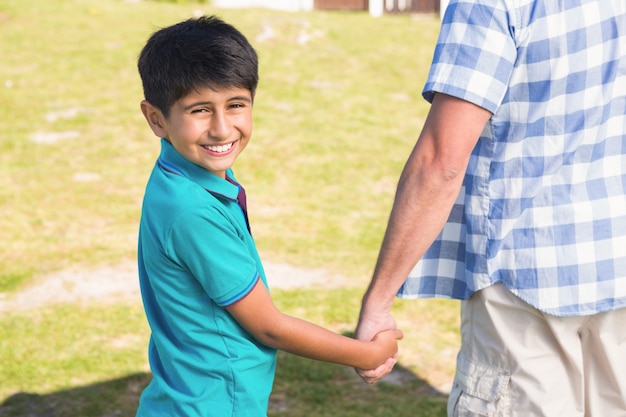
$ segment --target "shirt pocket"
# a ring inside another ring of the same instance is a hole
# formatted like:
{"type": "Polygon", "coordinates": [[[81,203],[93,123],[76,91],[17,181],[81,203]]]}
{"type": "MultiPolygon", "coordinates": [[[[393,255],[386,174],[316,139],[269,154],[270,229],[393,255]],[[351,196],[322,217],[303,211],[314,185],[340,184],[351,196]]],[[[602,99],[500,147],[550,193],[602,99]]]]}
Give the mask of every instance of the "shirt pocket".
{"type": "Polygon", "coordinates": [[[510,373],[506,370],[482,364],[467,358],[461,353],[457,361],[457,368],[453,386],[448,403],[448,415],[454,417],[505,417],[510,416],[510,402],[509,389],[510,373]]]}

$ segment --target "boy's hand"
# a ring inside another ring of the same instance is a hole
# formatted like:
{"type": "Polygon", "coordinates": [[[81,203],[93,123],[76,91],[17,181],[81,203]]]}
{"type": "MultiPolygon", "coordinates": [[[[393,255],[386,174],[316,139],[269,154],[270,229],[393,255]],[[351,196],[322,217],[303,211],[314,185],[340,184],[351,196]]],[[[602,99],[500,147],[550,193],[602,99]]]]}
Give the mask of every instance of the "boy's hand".
{"type": "Polygon", "coordinates": [[[398,345],[397,341],[403,338],[403,331],[396,329],[392,329],[378,332],[371,341],[378,344],[385,350],[388,359],[383,364],[372,370],[368,370],[356,369],[357,372],[366,383],[372,384],[383,378],[391,372],[397,361],[398,353],[398,345]]]}
{"type": "Polygon", "coordinates": [[[385,330],[378,333],[373,337],[372,341],[378,344],[385,349],[385,356],[390,357],[396,356],[398,352],[398,343],[397,341],[403,339],[403,332],[398,329],[388,329],[390,330],[385,330]]]}

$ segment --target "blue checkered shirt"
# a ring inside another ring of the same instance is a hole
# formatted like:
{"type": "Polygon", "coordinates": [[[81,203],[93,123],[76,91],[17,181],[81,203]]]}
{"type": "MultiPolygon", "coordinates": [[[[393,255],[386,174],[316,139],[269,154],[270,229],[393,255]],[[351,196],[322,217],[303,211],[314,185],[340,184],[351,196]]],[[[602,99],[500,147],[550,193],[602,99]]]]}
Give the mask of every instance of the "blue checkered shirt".
{"type": "Polygon", "coordinates": [[[424,97],[430,101],[436,91],[469,101],[493,113],[472,153],[461,193],[441,234],[413,270],[397,295],[404,298],[435,297],[466,299],[474,292],[500,282],[529,304],[549,314],[564,316],[586,315],[626,307],[626,0],[620,0],[492,0],[458,1],[452,0],[445,14],[430,73],[424,89],[424,97]]]}

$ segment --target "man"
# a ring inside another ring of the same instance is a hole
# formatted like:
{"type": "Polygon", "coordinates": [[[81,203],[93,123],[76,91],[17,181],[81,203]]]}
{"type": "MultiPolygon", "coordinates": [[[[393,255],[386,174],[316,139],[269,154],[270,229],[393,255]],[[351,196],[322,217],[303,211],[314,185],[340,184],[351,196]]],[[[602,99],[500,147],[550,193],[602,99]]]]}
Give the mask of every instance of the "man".
{"type": "MultiPolygon", "coordinates": [[[[448,404],[448,416],[626,416],[626,406],[626,272],[626,3],[622,0],[525,1],[461,0],[449,3],[423,96],[433,103],[421,133],[401,175],[390,219],[370,286],[364,297],[356,337],[366,340],[382,329],[396,327],[390,311],[395,294],[406,298],[441,297],[461,299],[461,344],[453,387],[448,404]]],[[[373,383],[391,370],[387,365],[372,371],[358,371],[367,382],[373,383]]]]}

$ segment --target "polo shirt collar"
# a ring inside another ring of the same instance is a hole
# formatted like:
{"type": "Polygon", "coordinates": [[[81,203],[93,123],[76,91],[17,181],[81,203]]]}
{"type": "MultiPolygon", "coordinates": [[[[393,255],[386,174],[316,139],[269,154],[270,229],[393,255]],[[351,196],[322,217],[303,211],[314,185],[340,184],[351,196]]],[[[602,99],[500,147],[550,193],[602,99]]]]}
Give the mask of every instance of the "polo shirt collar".
{"type": "Polygon", "coordinates": [[[225,197],[236,202],[239,191],[239,187],[236,183],[231,169],[229,168],[226,172],[227,177],[235,181],[235,184],[219,177],[209,172],[197,165],[184,158],[168,141],[162,138],[161,141],[161,153],[159,157],[158,163],[162,169],[186,178],[198,184],[211,193],[225,197]]]}

